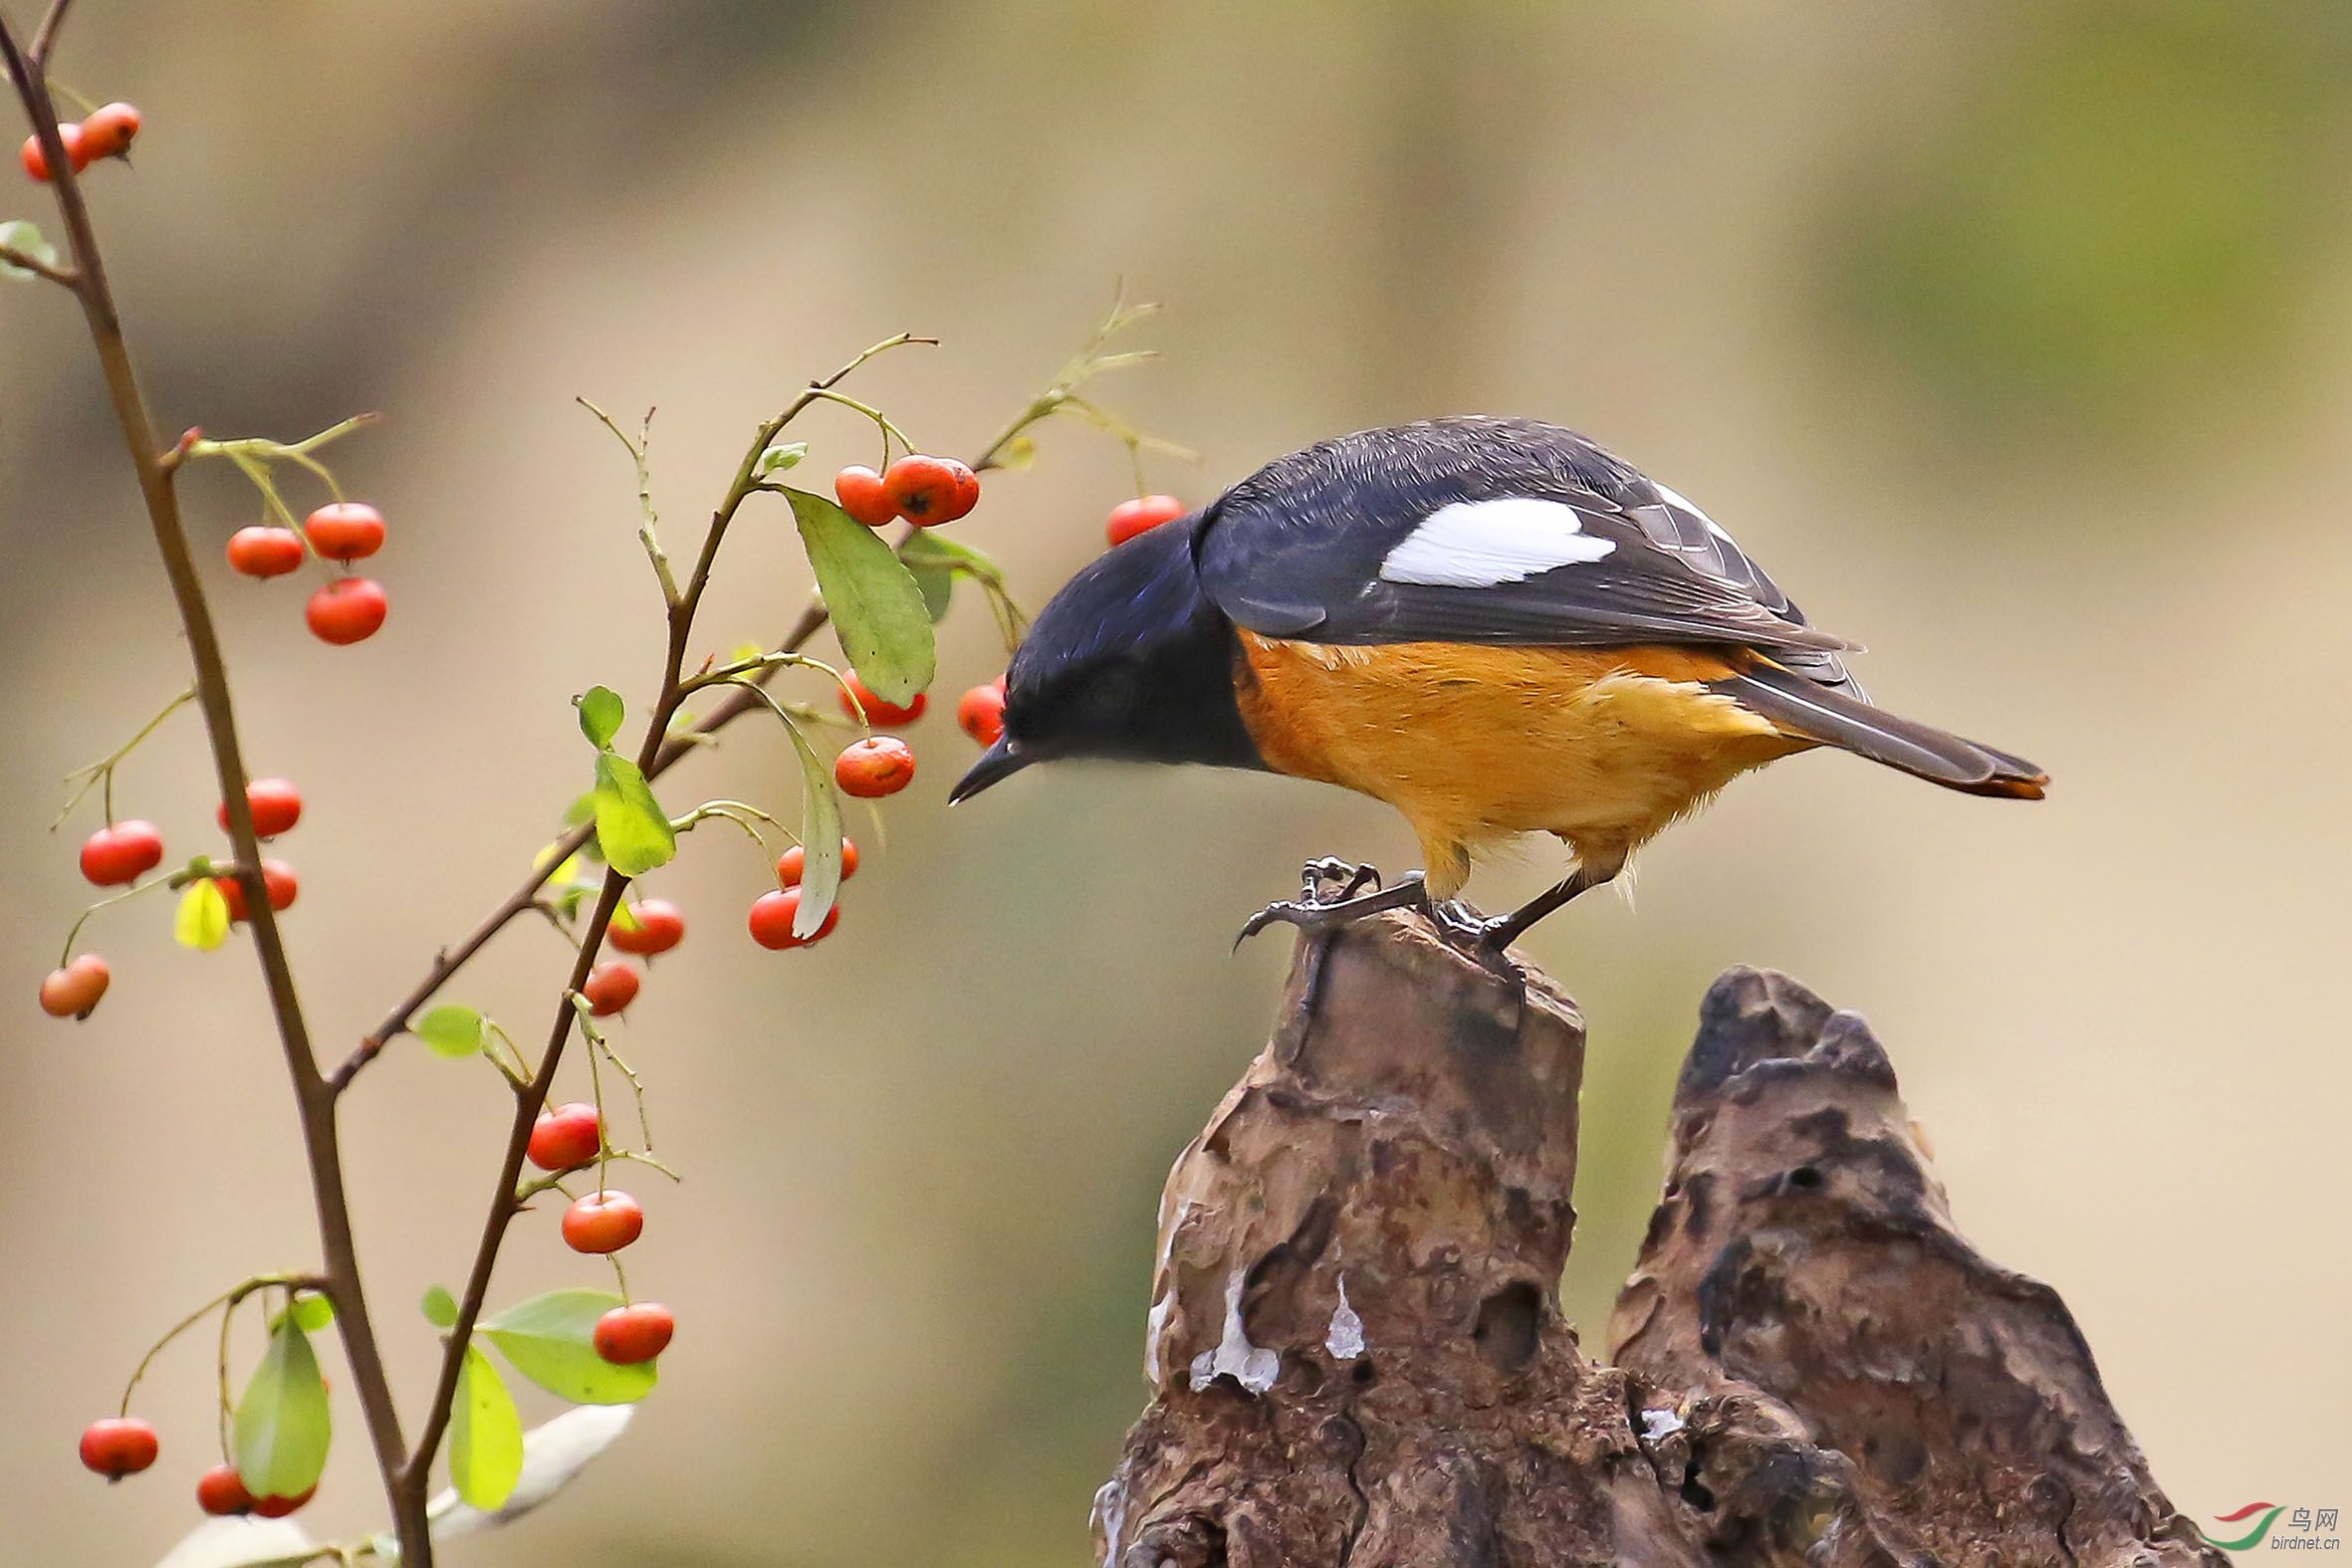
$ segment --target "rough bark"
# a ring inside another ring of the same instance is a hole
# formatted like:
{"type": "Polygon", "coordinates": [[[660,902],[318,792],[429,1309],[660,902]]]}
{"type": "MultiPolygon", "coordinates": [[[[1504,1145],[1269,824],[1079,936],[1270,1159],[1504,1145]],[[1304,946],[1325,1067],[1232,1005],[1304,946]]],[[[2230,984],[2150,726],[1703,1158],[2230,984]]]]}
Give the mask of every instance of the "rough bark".
{"type": "Polygon", "coordinates": [[[1674,1172],[1617,1317],[1619,1366],[1592,1363],[1560,1313],[1555,1286],[1568,1251],[1584,1032],[1573,1004],[1537,974],[1523,999],[1408,915],[1388,915],[1301,940],[1274,1038],[1176,1162],[1163,1197],[1144,1359],[1154,1395],[1094,1506],[1096,1559],[1115,1568],[1637,1564],[2220,1563],[2157,1490],[2054,1292],[1986,1261],[1956,1234],[1881,1048],[1863,1025],[1781,977],[1735,970],[1712,990],[1676,1101],[1674,1172]]]}

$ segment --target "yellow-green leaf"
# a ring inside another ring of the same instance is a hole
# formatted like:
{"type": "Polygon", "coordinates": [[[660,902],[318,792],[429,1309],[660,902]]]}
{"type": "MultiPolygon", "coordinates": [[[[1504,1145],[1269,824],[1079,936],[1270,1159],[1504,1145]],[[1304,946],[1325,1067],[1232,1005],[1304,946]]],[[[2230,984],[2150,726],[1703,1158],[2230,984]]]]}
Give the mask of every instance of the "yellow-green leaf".
{"type": "Polygon", "coordinates": [[[619,1295],[591,1289],[574,1288],[551,1292],[524,1302],[481,1323],[480,1330],[520,1373],[552,1394],[576,1404],[629,1404],[643,1398],[656,1385],[657,1373],[653,1362],[622,1366],[605,1362],[595,1351],[591,1338],[596,1320],[605,1312],[623,1304],[619,1295]]]}
{"type": "Polygon", "coordinates": [[[415,1022],[413,1032],[432,1050],[445,1057],[461,1058],[473,1055],[482,1048],[485,1033],[483,1016],[475,1009],[457,1005],[443,1005],[434,1008],[415,1022]]]}
{"type": "Polygon", "coordinates": [[[574,699],[579,715],[580,726],[587,739],[599,750],[608,748],[624,720],[625,710],[622,699],[610,689],[599,685],[574,699]]]}
{"type": "Polygon", "coordinates": [[[606,751],[597,755],[594,799],[597,840],[606,863],[624,876],[638,877],[667,863],[675,854],[675,831],[635,763],[606,751]]]}
{"type": "Polygon", "coordinates": [[[524,1459],[524,1440],[520,1414],[499,1373],[480,1349],[470,1344],[465,1349],[449,1426],[449,1466],[452,1483],[464,1502],[488,1513],[506,1504],[521,1476],[524,1459]]]}
{"type": "Polygon", "coordinates": [[[174,937],[181,945],[201,951],[214,951],[225,943],[232,925],[226,898],[211,877],[199,877],[187,885],[177,907],[174,924],[174,937]]]}
{"type": "Polygon", "coordinates": [[[238,1403],[233,1424],[233,1454],[240,1476],[254,1496],[296,1497],[315,1486],[324,1468],[333,1434],[329,1395],[308,1335],[289,1314],[272,1333],[268,1349],[238,1403]]]}

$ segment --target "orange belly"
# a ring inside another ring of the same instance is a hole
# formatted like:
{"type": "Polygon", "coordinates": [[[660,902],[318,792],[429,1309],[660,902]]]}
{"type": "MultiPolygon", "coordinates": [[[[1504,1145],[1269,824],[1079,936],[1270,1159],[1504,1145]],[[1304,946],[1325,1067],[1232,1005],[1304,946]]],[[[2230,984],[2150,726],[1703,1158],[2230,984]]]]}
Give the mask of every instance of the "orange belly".
{"type": "Polygon", "coordinates": [[[1430,888],[1440,898],[1460,891],[1477,849],[1517,833],[1546,830],[1566,840],[1587,870],[1612,875],[1633,849],[1747,770],[1812,746],[1704,685],[1738,672],[1722,658],[1699,650],[1657,646],[1591,649],[1420,643],[1349,647],[1265,639],[1243,629],[1238,697],[1245,724],[1268,763],[1280,772],[1342,785],[1387,801],[1409,818],[1423,846],[1430,888]]]}

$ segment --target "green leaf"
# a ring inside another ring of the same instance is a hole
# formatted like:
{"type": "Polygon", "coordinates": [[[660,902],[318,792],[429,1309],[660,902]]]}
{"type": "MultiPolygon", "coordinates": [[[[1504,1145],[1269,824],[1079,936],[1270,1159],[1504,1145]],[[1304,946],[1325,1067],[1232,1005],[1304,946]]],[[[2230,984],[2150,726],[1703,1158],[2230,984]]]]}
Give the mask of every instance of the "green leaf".
{"type": "Polygon", "coordinates": [[[758,477],[765,478],[775,473],[786,471],[798,465],[807,455],[809,447],[807,442],[791,442],[769,446],[760,456],[757,468],[758,477]]]}
{"type": "Polygon", "coordinates": [[[297,1323],[288,1321],[273,1331],[268,1349],[236,1407],[233,1429],[234,1463],[249,1490],[256,1496],[296,1496],[315,1487],[325,1466],[333,1433],[329,1396],[308,1336],[297,1323]]]}
{"type": "Polygon", "coordinates": [[[521,1476],[524,1458],[524,1440],[520,1414],[498,1371],[481,1350],[469,1343],[465,1350],[449,1424],[449,1469],[452,1482],[463,1502],[488,1513],[506,1504],[521,1476]]]}
{"type": "Polygon", "coordinates": [[[953,569],[927,564],[910,564],[910,570],[922,596],[927,614],[935,626],[944,620],[951,606],[956,573],[953,569]]]}
{"type": "Polygon", "coordinates": [[[910,566],[932,566],[960,570],[982,580],[1003,581],[1003,569],[994,559],[976,548],[933,531],[914,533],[900,549],[900,559],[910,566]]]}
{"type": "Polygon", "coordinates": [[[593,795],[591,791],[579,796],[569,804],[564,814],[563,821],[568,828],[583,825],[593,818],[593,795]]]}
{"type": "Polygon", "coordinates": [[[840,879],[841,849],[840,804],[831,768],[824,762],[797,722],[786,723],[804,772],[804,816],[802,837],[805,859],[801,886],[802,897],[795,917],[794,935],[808,937],[818,930],[834,903],[840,879]]]}
{"type": "Polygon", "coordinates": [[[439,1055],[455,1059],[477,1054],[483,1046],[484,1018],[476,1009],[457,1005],[442,1005],[434,1008],[417,1020],[412,1029],[419,1039],[439,1055]]]}
{"type": "Polygon", "coordinates": [[[226,897],[211,877],[201,877],[188,884],[179,901],[174,919],[174,937],[181,945],[202,951],[214,951],[225,943],[232,926],[226,897]]]}
{"type": "Polygon", "coordinates": [[[579,711],[580,728],[588,741],[600,750],[609,749],[613,738],[618,732],[625,717],[625,707],[621,698],[609,688],[598,685],[573,700],[579,711]]]}
{"type": "Polygon", "coordinates": [[[629,1404],[643,1398],[655,1386],[657,1376],[652,1362],[620,1367],[605,1362],[592,1347],[592,1330],[598,1317],[623,1303],[618,1295],[590,1288],[558,1290],[523,1302],[482,1323],[481,1331],[521,1374],[543,1389],[576,1404],[629,1404]]]}
{"type": "Polygon", "coordinates": [[[426,1289],[420,1302],[420,1310],[427,1321],[435,1327],[445,1329],[454,1326],[459,1315],[457,1302],[446,1288],[437,1284],[426,1289]]]}
{"type": "Polygon", "coordinates": [[[610,752],[602,752],[596,761],[595,815],[597,841],[607,864],[623,875],[636,878],[667,863],[675,854],[675,831],[636,765],[610,752]]]}
{"type": "Polygon", "coordinates": [[[842,649],[866,685],[891,703],[904,704],[930,685],[937,665],[931,618],[913,574],[876,532],[852,521],[833,501],[802,490],[787,491],[822,595],[831,614],[842,649]]]}
{"type": "Polygon", "coordinates": [[[991,557],[972,547],[929,531],[913,534],[900,549],[900,560],[912,571],[935,625],[943,619],[948,609],[956,576],[968,576],[999,592],[1006,582],[1002,568],[991,557]]]}
{"type": "MultiPolygon", "coordinates": [[[[58,264],[58,255],[35,224],[24,220],[12,220],[0,224],[0,244],[23,255],[53,267],[58,264]]],[[[39,275],[20,267],[0,262],[0,274],[20,280],[34,279],[39,275]]]]}
{"type": "MultiPolygon", "coordinates": [[[[327,1296],[314,1292],[298,1294],[291,1311],[294,1323],[307,1334],[320,1332],[333,1323],[335,1316],[334,1304],[327,1296]]],[[[272,1331],[283,1325],[287,1313],[280,1313],[271,1322],[272,1331]]]]}

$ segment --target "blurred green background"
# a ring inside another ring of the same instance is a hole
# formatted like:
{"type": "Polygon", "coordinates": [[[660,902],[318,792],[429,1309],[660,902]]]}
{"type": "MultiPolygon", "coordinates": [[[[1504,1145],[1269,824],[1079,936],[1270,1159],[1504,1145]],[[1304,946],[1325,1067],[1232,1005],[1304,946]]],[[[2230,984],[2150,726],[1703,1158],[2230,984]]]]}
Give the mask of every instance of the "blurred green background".
{"type": "MultiPolygon", "coordinates": [[[[1151,464],[1151,483],[1202,500],[1269,457],[1337,430],[1455,410],[1521,411],[1578,425],[1701,501],[1829,626],[1874,645],[1862,674],[1889,705],[2030,754],[2058,778],[2045,806],[1967,801],[1833,756],[1772,769],[1648,854],[1636,906],[1601,897],[1545,924],[1531,947],[1585,1002],[1594,1032],[1571,1308],[1594,1344],[1655,1193],[1667,1094],[1703,987],[1729,962],[1779,964],[1879,1025],[1974,1240],[2062,1289],[2175,1501],[2202,1518],[2246,1501],[2339,1502],[2348,1440],[2344,950],[2347,602],[2352,13],[2330,4],[1108,6],[1054,0],[895,4],[84,0],[59,75],[147,112],[136,167],[92,180],[118,289],[163,423],[291,437],[369,406],[389,415],[338,462],[393,518],[388,630],[351,651],[310,641],[295,591],[213,573],[255,766],[308,786],[292,938],[316,1027],[331,1046],[353,1037],[515,878],[587,772],[566,696],[599,680],[641,699],[660,649],[625,464],[571,398],[658,408],[655,484],[682,537],[722,487],[750,427],[802,378],[892,330],[942,335],[864,381],[927,445],[971,450],[1060,362],[1124,279],[1171,309],[1146,334],[1167,357],[1102,395],[1203,460],[1151,464]]],[[[1227,956],[1234,928],[1312,852],[1412,863],[1403,827],[1372,804],[1280,780],[1072,769],[1030,776],[949,817],[940,802],[970,749],[941,710],[912,733],[925,762],[821,950],[765,955],[740,930],[766,868],[738,839],[699,833],[658,885],[694,922],[622,1030],[686,1188],[655,1191],[631,1276],[684,1325],[632,1434],[560,1505],[452,1556],[474,1563],[1010,1565],[1083,1560],[1086,1506],[1135,1411],[1154,1203],[1167,1164],[1260,1043],[1286,954],[1277,938],[1227,956]]],[[[75,1466],[72,1443],[154,1332],[230,1278],[314,1255],[291,1116],[249,961],[174,950],[159,907],[107,922],[116,993],[81,1030],[42,1020],[31,994],[85,888],[49,822],[63,773],[105,752],[179,684],[183,654],[74,315],[44,289],[0,287],[0,680],[15,739],[0,755],[7,1111],[0,1143],[0,1563],[148,1563],[184,1528],[209,1439],[209,1351],[176,1351],[139,1398],[167,1439],[156,1473],[110,1493],[75,1466]]],[[[493,1078],[396,1047],[347,1118],[369,1277],[411,1403],[435,1345],[408,1303],[462,1269],[505,1111],[493,1078]]],[[[1087,557],[1130,480],[1115,444],[1058,425],[1035,472],[999,479],[962,536],[999,553],[1033,605],[1087,557]]],[[[712,648],[780,631],[805,589],[781,510],[739,528],[706,618],[712,648]]],[[[210,845],[212,796],[196,727],[182,720],[124,772],[121,799],[187,850],[210,845]]],[[[564,959],[554,935],[521,925],[454,992],[537,1034],[564,959]]],[[[788,750],[747,728],[667,786],[791,805],[788,750]]],[[[353,1533],[379,1521],[353,1407],[313,1524],[353,1533]]],[[[517,1232],[498,1296],[588,1277],[545,1223],[517,1232]]],[[[939,701],[1002,668],[985,613],[967,602],[948,626],[939,701]]],[[[187,491],[207,561],[253,508],[233,475],[194,474],[187,491]]],[[[1474,889],[1496,907],[1549,880],[1547,846],[1474,889]]],[[[818,415],[819,463],[868,459],[853,417],[818,415]]]]}

